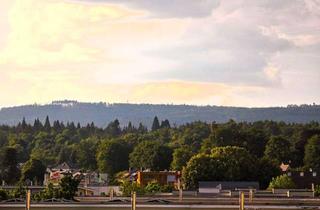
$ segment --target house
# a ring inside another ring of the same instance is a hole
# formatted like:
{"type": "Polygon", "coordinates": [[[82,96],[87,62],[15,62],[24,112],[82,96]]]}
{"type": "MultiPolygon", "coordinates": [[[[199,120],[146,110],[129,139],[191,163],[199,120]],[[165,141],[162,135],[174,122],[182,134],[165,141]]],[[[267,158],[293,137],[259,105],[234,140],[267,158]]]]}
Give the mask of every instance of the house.
{"type": "Polygon", "coordinates": [[[181,175],[180,172],[176,171],[138,171],[136,174],[136,179],[137,183],[141,186],[145,186],[149,183],[154,181],[160,184],[161,185],[170,185],[178,189],[179,181],[181,175]]]}
{"type": "Polygon", "coordinates": [[[50,167],[47,168],[44,177],[44,185],[48,185],[50,183],[54,185],[58,185],[61,179],[67,174],[73,174],[80,171],[79,169],[75,169],[71,167],[68,163],[64,162],[63,163],[56,166],[50,167]]]}
{"type": "Polygon", "coordinates": [[[68,163],[65,162],[63,163],[53,167],[48,167],[45,174],[44,181],[44,185],[49,185],[47,184],[52,183],[54,185],[58,185],[62,178],[67,174],[72,174],[73,177],[79,177],[81,181],[80,182],[79,187],[86,187],[93,186],[97,187],[102,186],[107,186],[108,177],[107,174],[103,173],[91,172],[83,172],[79,169],[70,166],[68,163]]]}

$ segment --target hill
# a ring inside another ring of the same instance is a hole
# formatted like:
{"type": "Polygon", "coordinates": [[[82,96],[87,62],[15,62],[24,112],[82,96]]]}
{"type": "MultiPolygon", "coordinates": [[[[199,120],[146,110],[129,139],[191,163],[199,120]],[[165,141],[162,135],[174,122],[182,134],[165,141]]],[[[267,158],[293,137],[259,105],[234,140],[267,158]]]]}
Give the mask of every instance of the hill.
{"type": "Polygon", "coordinates": [[[169,119],[172,125],[180,125],[185,123],[199,120],[209,122],[215,121],[221,123],[232,119],[238,122],[243,121],[252,122],[262,120],[267,120],[302,123],[313,121],[320,121],[320,105],[292,105],[285,107],[255,108],[234,107],[214,106],[173,105],[132,104],[122,103],[106,104],[108,103],[86,103],[67,100],[62,101],[54,101],[50,104],[44,105],[30,105],[2,108],[0,111],[0,124],[14,125],[21,121],[24,116],[26,121],[31,123],[37,118],[43,121],[48,114],[50,120],[58,120],[66,122],[79,122],[83,125],[93,122],[98,126],[103,127],[116,118],[120,121],[121,125],[125,125],[130,121],[135,125],[142,123],[150,127],[154,116],[158,116],[160,120],[169,119]]]}

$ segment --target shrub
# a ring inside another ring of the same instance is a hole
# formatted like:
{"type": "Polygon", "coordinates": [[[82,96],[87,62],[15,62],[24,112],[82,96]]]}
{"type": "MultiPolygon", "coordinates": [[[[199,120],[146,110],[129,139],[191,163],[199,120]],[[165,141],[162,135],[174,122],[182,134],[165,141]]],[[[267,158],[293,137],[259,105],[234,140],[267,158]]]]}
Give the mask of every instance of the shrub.
{"type": "Polygon", "coordinates": [[[174,190],[174,186],[170,185],[163,185],[165,186],[161,186],[161,190],[160,188],[161,192],[166,193],[170,193],[174,190]]]}
{"type": "Polygon", "coordinates": [[[0,201],[5,200],[7,200],[9,197],[9,195],[7,191],[3,189],[0,189],[0,201]]]}
{"type": "Polygon", "coordinates": [[[278,189],[290,189],[295,188],[295,185],[292,179],[287,175],[281,175],[279,176],[278,176],[272,179],[270,183],[268,188],[271,189],[273,188],[278,189]]]}
{"type": "Polygon", "coordinates": [[[150,184],[149,182],[145,188],[145,192],[149,194],[152,194],[160,192],[161,187],[159,183],[155,182],[150,182],[150,184]]]}
{"type": "Polygon", "coordinates": [[[316,185],[314,189],[315,196],[320,196],[320,185],[316,185]]]}
{"type": "Polygon", "coordinates": [[[123,196],[131,196],[132,191],[133,192],[136,192],[138,194],[143,195],[145,192],[143,187],[139,186],[136,182],[125,181],[120,185],[120,189],[123,194],[123,196]]]}

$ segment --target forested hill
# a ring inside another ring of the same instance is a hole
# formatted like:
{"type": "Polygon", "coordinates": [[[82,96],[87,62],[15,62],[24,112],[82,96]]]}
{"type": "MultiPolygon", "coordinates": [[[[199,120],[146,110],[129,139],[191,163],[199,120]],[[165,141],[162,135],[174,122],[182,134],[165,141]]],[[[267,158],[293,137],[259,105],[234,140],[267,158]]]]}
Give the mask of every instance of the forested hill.
{"type": "Polygon", "coordinates": [[[0,111],[0,124],[14,125],[21,121],[24,116],[26,121],[31,123],[37,118],[43,121],[48,114],[50,120],[54,120],[79,122],[84,125],[93,121],[98,126],[103,127],[116,118],[120,121],[121,125],[126,125],[130,120],[135,126],[141,122],[149,128],[155,115],[162,119],[168,119],[172,125],[180,125],[185,123],[199,120],[209,122],[215,121],[218,122],[225,122],[231,119],[239,122],[244,121],[251,122],[261,120],[268,120],[303,123],[313,121],[320,121],[320,105],[308,105],[280,107],[260,108],[246,108],[234,107],[212,106],[173,105],[130,104],[120,103],[113,104],[101,103],[83,103],[75,101],[55,101],[50,104],[44,105],[30,105],[2,108],[0,111]]]}

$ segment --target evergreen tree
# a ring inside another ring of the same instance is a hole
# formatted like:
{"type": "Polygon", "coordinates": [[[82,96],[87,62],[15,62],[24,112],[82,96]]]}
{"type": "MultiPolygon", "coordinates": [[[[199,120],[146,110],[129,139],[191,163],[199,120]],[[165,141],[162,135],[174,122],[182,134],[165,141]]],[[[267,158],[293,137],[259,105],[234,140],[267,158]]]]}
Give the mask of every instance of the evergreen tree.
{"type": "Polygon", "coordinates": [[[54,120],[53,127],[53,128],[56,132],[61,131],[61,126],[59,120],[55,121],[54,120]]]}
{"type": "Polygon", "coordinates": [[[147,132],[148,130],[146,126],[144,126],[140,121],[138,129],[138,133],[142,134],[147,132]]]}
{"type": "Polygon", "coordinates": [[[154,131],[159,129],[160,127],[159,121],[157,116],[155,116],[153,122],[151,130],[154,131]]]}
{"type": "Polygon", "coordinates": [[[51,128],[51,126],[50,121],[48,116],[46,116],[44,127],[44,129],[48,132],[50,132],[51,128]]]}
{"type": "Polygon", "coordinates": [[[38,132],[42,130],[43,126],[41,122],[37,117],[34,122],[34,123],[33,127],[34,131],[38,132]]]}
{"type": "Polygon", "coordinates": [[[170,128],[170,126],[171,128],[170,123],[168,119],[165,120],[161,122],[161,126],[159,127],[164,128],[170,128]]]}
{"type": "Polygon", "coordinates": [[[120,135],[121,133],[120,123],[119,123],[118,119],[115,120],[109,123],[105,130],[107,134],[108,135],[112,137],[115,137],[120,135]]]}
{"type": "Polygon", "coordinates": [[[25,131],[27,128],[27,124],[25,118],[24,116],[21,124],[22,131],[25,131]]]}

